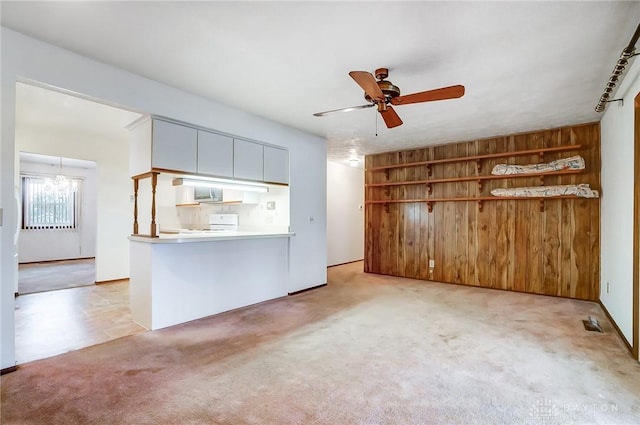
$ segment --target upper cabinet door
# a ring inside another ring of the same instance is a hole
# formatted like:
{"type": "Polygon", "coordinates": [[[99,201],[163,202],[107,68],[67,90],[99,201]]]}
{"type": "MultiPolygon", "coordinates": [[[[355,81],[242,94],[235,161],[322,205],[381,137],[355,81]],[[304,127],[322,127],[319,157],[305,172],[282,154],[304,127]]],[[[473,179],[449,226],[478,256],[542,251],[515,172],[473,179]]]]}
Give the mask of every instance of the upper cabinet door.
{"type": "Polygon", "coordinates": [[[288,151],[284,149],[281,149],[269,146],[264,146],[264,182],[289,184],[289,164],[288,151]]]}
{"type": "Polygon", "coordinates": [[[197,172],[199,173],[223,177],[234,177],[233,173],[234,143],[233,138],[219,134],[198,130],[197,165],[197,172]]]}
{"type": "Polygon", "coordinates": [[[264,179],[263,166],[263,145],[242,140],[234,139],[234,177],[236,178],[261,181],[264,179]]]}
{"type": "Polygon", "coordinates": [[[152,148],[152,167],[155,168],[193,173],[197,172],[197,165],[196,161],[197,153],[197,130],[193,128],[180,125],[160,120],[153,119],[152,148]]]}

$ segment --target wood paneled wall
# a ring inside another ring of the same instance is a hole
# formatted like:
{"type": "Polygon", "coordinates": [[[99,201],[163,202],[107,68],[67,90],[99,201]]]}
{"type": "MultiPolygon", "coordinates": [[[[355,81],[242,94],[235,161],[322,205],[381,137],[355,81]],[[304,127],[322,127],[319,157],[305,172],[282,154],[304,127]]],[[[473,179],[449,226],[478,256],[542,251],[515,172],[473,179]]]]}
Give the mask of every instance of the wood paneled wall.
{"type": "MultiPolygon", "coordinates": [[[[599,237],[600,199],[546,199],[543,212],[538,200],[508,200],[484,202],[481,212],[476,202],[435,202],[430,213],[425,202],[407,203],[366,204],[365,225],[365,272],[589,300],[599,300],[599,237]],[[429,260],[435,260],[435,268],[429,269],[429,260]]],[[[437,159],[579,144],[581,150],[544,154],[544,162],[579,154],[585,158],[586,170],[582,174],[544,177],[544,185],[588,183],[592,189],[600,190],[600,123],[583,125],[398,152],[370,155],[365,158],[365,184],[427,179],[427,167],[421,166],[372,171],[372,167],[437,159]]],[[[365,188],[365,200],[407,199],[476,196],[490,196],[490,190],[499,187],[539,186],[542,180],[538,177],[484,181],[481,193],[476,182],[441,183],[432,186],[432,194],[428,194],[426,185],[408,185],[365,188]]],[[[475,161],[432,165],[432,178],[438,178],[477,175],[475,161]]],[[[489,174],[497,163],[529,164],[541,162],[538,155],[482,160],[479,175],[489,174]]]]}

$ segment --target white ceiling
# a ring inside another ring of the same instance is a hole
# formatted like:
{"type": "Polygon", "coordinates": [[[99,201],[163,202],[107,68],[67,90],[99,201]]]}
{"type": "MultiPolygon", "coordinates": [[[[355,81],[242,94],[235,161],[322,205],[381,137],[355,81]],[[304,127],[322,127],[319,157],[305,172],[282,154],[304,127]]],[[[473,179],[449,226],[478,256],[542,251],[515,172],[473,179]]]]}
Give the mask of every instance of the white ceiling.
{"type": "Polygon", "coordinates": [[[126,110],[48,89],[24,83],[16,83],[16,129],[30,128],[45,131],[56,131],[73,134],[78,138],[85,137],[106,140],[117,140],[122,138],[126,126],[142,116],[138,113],[126,110]]]}
{"type": "Polygon", "coordinates": [[[640,2],[216,2],[14,2],[2,0],[2,25],[79,53],[165,83],[329,139],[329,160],[346,160],[354,151],[357,155],[473,139],[600,120],[594,108],[615,63],[640,21],[640,2]],[[388,130],[378,118],[378,137],[375,133],[375,109],[366,109],[318,118],[311,115],[315,112],[363,104],[362,91],[347,74],[351,70],[373,71],[380,66],[390,68],[390,80],[406,94],[456,84],[466,85],[466,95],[459,99],[395,107],[405,125],[388,130]]]}
{"type": "Polygon", "coordinates": [[[94,161],[82,160],[73,158],[59,157],[45,155],[32,153],[20,152],[19,157],[21,162],[45,164],[54,167],[71,167],[88,169],[92,169],[96,168],[96,162],[94,161]]]}

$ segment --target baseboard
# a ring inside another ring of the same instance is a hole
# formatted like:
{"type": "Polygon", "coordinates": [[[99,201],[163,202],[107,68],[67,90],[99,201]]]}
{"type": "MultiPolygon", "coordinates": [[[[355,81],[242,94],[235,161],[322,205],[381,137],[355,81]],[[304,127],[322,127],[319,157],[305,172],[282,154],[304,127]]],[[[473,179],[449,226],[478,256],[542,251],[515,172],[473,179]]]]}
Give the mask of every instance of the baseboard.
{"type": "Polygon", "coordinates": [[[40,261],[24,262],[20,262],[19,265],[24,265],[43,264],[61,262],[69,261],[82,260],[95,259],[95,257],[79,257],[77,258],[60,259],[56,260],[44,260],[40,261]]]}
{"type": "Polygon", "coordinates": [[[289,296],[298,294],[316,289],[326,286],[327,286],[327,283],[326,283],[304,289],[301,290],[288,293],[289,296]]]}
{"type": "Polygon", "coordinates": [[[622,340],[627,347],[631,356],[633,353],[633,348],[631,344],[629,343],[624,335],[611,315],[608,310],[604,305],[601,300],[598,300],[598,303],[603,310],[605,314],[616,330],[622,340]]]}
{"type": "Polygon", "coordinates": [[[123,278],[108,280],[100,281],[96,281],[95,284],[98,285],[114,283],[120,282],[127,281],[129,280],[128,276],[127,278],[123,278]]]}
{"type": "Polygon", "coordinates": [[[0,369],[0,375],[4,375],[8,373],[15,372],[18,368],[17,366],[13,366],[11,367],[0,369]]]}
{"type": "Polygon", "coordinates": [[[328,268],[332,267],[343,266],[341,265],[351,264],[356,262],[360,262],[365,260],[363,259],[358,259],[360,260],[355,260],[342,263],[336,264],[331,265],[327,266],[328,268]]]}

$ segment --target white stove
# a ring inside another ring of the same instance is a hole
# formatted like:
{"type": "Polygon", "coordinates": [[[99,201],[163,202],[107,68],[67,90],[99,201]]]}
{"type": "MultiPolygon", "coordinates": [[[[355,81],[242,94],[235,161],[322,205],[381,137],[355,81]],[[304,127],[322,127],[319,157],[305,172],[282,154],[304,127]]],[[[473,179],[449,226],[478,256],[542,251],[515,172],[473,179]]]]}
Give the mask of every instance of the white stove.
{"type": "Polygon", "coordinates": [[[209,231],[238,231],[238,214],[211,214],[209,217],[209,231]]]}

